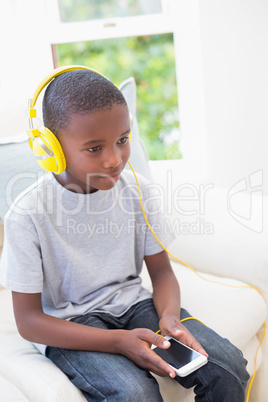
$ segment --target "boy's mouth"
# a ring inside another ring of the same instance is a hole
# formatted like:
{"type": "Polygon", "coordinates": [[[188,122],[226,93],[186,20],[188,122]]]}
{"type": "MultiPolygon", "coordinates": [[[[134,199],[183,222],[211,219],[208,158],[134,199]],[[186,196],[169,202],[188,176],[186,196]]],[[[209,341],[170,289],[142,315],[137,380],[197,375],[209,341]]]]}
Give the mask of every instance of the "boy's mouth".
{"type": "Polygon", "coordinates": [[[100,177],[101,179],[107,182],[115,182],[119,179],[120,175],[119,173],[118,175],[114,176],[100,177]]]}
{"type": "Polygon", "coordinates": [[[97,176],[99,177],[97,178],[107,182],[115,182],[119,179],[121,172],[122,171],[117,171],[117,172],[109,174],[105,174],[97,176]]]}

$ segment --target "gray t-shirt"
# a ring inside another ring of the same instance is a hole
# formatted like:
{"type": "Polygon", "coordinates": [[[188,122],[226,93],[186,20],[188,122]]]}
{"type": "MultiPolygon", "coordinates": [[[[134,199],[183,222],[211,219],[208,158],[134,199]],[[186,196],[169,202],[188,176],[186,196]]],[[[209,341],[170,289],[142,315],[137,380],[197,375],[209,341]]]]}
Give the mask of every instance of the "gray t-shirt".
{"type": "MultiPolygon", "coordinates": [[[[25,293],[42,293],[42,302],[44,313],[64,319],[68,319],[92,311],[103,311],[119,316],[128,310],[134,304],[152,296],[141,284],[140,274],[142,267],[144,256],[158,253],[163,250],[151,233],[142,214],[136,183],[132,173],[124,170],[115,186],[110,190],[86,194],[73,193],[59,184],[52,174],[45,175],[35,184],[22,193],[16,200],[5,219],[5,238],[0,267],[0,283],[13,291],[25,293]]],[[[160,211],[161,206],[153,185],[138,175],[145,209],[150,223],[165,246],[169,244],[173,238],[166,220],[160,211]]]]}

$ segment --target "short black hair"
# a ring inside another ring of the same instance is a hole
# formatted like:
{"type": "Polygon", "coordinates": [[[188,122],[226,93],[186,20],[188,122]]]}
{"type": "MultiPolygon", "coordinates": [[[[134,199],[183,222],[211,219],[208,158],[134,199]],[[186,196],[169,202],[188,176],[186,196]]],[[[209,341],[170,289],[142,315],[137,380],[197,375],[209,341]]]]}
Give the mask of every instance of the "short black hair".
{"type": "Polygon", "coordinates": [[[57,136],[59,129],[64,129],[68,126],[70,119],[73,114],[85,114],[91,111],[97,111],[111,109],[115,104],[120,105],[127,105],[124,97],[118,88],[110,81],[101,75],[91,70],[75,70],[63,73],[52,80],[46,89],[43,100],[43,117],[44,125],[48,128],[57,136]]]}

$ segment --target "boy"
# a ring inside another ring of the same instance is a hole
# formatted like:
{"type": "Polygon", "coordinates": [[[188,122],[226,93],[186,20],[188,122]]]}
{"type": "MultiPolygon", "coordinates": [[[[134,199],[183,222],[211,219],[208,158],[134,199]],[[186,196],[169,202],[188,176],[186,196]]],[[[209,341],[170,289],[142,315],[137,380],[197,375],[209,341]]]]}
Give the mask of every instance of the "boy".
{"type": "MultiPolygon", "coordinates": [[[[174,370],[151,350],[151,343],[165,349],[171,345],[155,332],[160,328],[162,334],[173,336],[199,352],[209,356],[209,362],[203,367],[184,378],[176,378],[186,389],[195,385],[196,401],[243,401],[248,377],[241,352],[201,323],[191,320],[182,325],[179,320],[190,315],[180,307],[180,290],[166,254],[147,228],[142,214],[132,173],[124,170],[130,154],[130,126],[129,113],[124,97],[114,85],[95,71],[77,70],[60,74],[47,87],[43,102],[44,124],[58,137],[67,162],[67,169],[58,175],[47,174],[18,198],[6,217],[4,250],[1,262],[1,283],[12,291],[15,316],[19,332],[26,339],[32,342],[58,366],[82,392],[88,401],[162,401],[158,385],[151,373],[175,378],[174,370]],[[139,276],[144,260],[153,284],[153,295],[143,288],[139,276]]],[[[163,225],[163,216],[158,212],[145,180],[139,177],[144,204],[151,224],[163,225]]],[[[160,237],[166,246],[172,239],[171,233],[160,237]]]]}

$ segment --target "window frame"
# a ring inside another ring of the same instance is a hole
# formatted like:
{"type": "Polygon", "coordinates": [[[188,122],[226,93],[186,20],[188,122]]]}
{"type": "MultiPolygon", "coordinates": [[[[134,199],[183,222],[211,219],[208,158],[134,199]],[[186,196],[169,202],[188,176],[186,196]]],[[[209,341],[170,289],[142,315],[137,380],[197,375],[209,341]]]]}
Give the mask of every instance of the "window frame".
{"type": "MultiPolygon", "coordinates": [[[[60,22],[57,0],[38,0],[43,1],[46,11],[46,19],[48,39],[50,45],[61,43],[102,39],[162,33],[172,33],[174,38],[176,71],[177,89],[179,104],[179,116],[181,136],[180,143],[183,159],[176,162],[184,161],[192,169],[199,172],[201,176],[206,176],[208,171],[208,151],[207,128],[205,101],[203,65],[202,42],[200,22],[200,7],[199,0],[162,0],[163,10],[159,21],[159,14],[135,17],[122,17],[129,25],[120,24],[116,26],[99,26],[101,20],[96,20],[91,22],[65,23],[60,22]],[[141,25],[138,21],[144,21],[141,25]]],[[[111,24],[113,19],[108,19],[111,24]]]]}
{"type": "Polygon", "coordinates": [[[135,16],[112,18],[106,18],[86,21],[74,22],[61,22],[57,0],[46,0],[47,18],[47,23],[49,39],[51,44],[68,43],[82,41],[91,41],[95,40],[135,36],[152,35],[157,34],[170,33],[174,34],[174,25],[172,16],[171,7],[173,0],[162,0],[162,13],[150,14],[135,16]]]}

